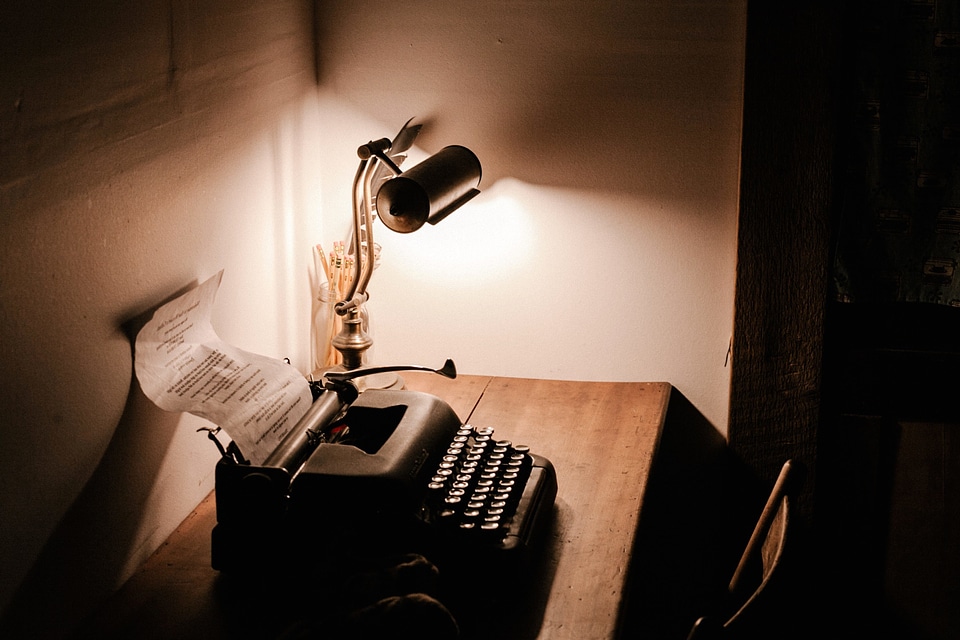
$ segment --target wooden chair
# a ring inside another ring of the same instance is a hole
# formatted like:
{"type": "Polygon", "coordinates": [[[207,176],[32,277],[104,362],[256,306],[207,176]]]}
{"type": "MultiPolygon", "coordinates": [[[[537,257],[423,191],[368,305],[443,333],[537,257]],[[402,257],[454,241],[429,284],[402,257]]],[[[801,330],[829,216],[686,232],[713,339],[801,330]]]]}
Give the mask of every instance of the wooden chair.
{"type": "Polygon", "coordinates": [[[722,614],[703,616],[696,620],[689,633],[687,640],[708,640],[753,637],[759,621],[766,619],[767,609],[771,602],[771,586],[781,574],[783,562],[792,541],[790,521],[793,501],[804,480],[805,470],[802,464],[788,459],[782,468],[727,588],[728,602],[722,614]]]}

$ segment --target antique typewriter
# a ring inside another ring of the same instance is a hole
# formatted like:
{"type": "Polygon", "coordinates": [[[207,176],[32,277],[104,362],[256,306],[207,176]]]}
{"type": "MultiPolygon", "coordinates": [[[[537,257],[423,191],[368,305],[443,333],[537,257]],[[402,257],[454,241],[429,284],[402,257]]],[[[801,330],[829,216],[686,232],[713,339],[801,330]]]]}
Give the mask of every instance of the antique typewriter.
{"type": "Polygon", "coordinates": [[[405,390],[358,390],[354,380],[365,375],[400,370],[425,370],[455,378],[455,366],[449,360],[441,370],[418,367],[381,367],[327,374],[322,382],[313,383],[314,401],[308,412],[262,465],[249,464],[234,444],[221,448],[222,456],[215,469],[217,522],[212,535],[212,566],[221,572],[252,573],[288,566],[324,568],[345,558],[365,553],[419,552],[443,567],[456,565],[458,559],[515,564],[534,546],[552,512],[558,481],[551,461],[531,452],[527,446],[498,439],[491,425],[465,425],[448,405],[433,395],[405,390]]]}

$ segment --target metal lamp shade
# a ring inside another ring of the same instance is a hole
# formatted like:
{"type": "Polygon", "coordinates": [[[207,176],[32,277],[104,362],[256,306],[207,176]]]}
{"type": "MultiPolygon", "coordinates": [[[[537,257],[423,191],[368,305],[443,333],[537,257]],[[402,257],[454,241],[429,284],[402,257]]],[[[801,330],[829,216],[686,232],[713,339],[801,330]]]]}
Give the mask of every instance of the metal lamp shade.
{"type": "Polygon", "coordinates": [[[383,224],[395,232],[408,233],[417,230],[426,222],[435,224],[477,195],[481,172],[481,166],[478,158],[473,152],[463,146],[453,145],[446,147],[417,165],[385,183],[376,195],[376,209],[383,224]]]}

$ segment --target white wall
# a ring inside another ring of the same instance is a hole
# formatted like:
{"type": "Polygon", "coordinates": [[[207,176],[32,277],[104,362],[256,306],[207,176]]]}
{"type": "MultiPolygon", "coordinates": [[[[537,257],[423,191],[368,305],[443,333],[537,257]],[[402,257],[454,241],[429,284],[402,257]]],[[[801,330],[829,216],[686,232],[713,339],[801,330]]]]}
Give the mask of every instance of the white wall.
{"type": "Polygon", "coordinates": [[[295,252],[295,239],[319,233],[317,152],[320,147],[311,4],[303,1],[173,3],[145,0],[135,3],[4,3],[0,20],[0,245],[0,492],[0,607],[9,614],[0,627],[0,637],[57,637],[141,563],[212,488],[216,449],[197,429],[200,419],[162,412],[143,397],[133,378],[131,342],[127,330],[134,318],[192,284],[225,268],[213,322],[223,338],[246,349],[278,357],[288,356],[305,369],[308,308],[307,258],[295,252]]]}
{"type": "Polygon", "coordinates": [[[411,115],[427,122],[418,141],[420,153],[407,166],[447,144],[464,144],[478,153],[484,168],[481,196],[437,226],[400,236],[378,225],[375,238],[383,247],[383,264],[372,279],[370,309],[374,335],[373,362],[440,365],[447,356],[455,359],[461,372],[581,380],[661,380],[673,383],[722,431],[726,428],[729,386],[726,357],[732,330],[745,2],[665,2],[497,1],[463,3],[423,0],[402,3],[372,0],[361,3],[320,3],[318,48],[324,134],[324,214],[328,230],[347,222],[357,145],[394,134],[411,115]]]}

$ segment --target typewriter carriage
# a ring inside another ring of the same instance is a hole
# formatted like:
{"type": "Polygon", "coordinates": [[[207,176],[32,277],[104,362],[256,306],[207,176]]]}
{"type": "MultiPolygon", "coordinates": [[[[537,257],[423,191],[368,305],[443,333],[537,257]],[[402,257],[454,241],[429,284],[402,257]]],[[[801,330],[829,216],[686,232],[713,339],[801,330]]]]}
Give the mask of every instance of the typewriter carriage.
{"type": "MultiPolygon", "coordinates": [[[[416,529],[422,489],[461,422],[453,410],[440,399],[425,393],[393,390],[369,390],[361,394],[336,423],[348,426],[350,434],[336,444],[317,443],[299,469],[239,463],[230,456],[222,456],[216,467],[217,524],[212,537],[212,566],[221,571],[246,570],[259,565],[288,562],[289,544],[296,540],[311,540],[321,548],[344,548],[375,544],[380,548],[407,543],[416,529]]],[[[304,438],[304,447],[312,445],[304,438]]]]}

